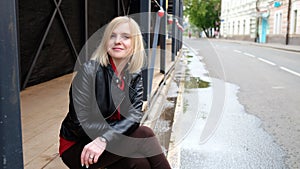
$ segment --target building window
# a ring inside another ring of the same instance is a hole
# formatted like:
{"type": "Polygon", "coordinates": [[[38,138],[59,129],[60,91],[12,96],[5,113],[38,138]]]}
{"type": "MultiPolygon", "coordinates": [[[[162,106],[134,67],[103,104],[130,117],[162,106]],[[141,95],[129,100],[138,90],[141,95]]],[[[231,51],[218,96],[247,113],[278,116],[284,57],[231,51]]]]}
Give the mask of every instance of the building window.
{"type": "Polygon", "coordinates": [[[243,35],[245,35],[246,24],[246,20],[243,20],[243,35]]]}
{"type": "Polygon", "coordinates": [[[237,25],[238,23],[237,28],[237,33],[239,36],[240,32],[240,21],[238,21],[237,25]]]}
{"type": "Polygon", "coordinates": [[[233,22],[232,29],[232,33],[234,36],[235,32],[235,24],[234,26],[235,22],[233,22]]]}
{"type": "Polygon", "coordinates": [[[292,29],[292,33],[295,34],[297,33],[297,18],[298,20],[297,15],[297,10],[294,10],[293,13],[293,18],[292,25],[293,23],[292,29]]]}
{"type": "Polygon", "coordinates": [[[275,17],[273,18],[275,18],[274,23],[274,34],[280,34],[281,32],[282,27],[281,29],[282,25],[282,12],[280,11],[275,13],[275,17]]]}

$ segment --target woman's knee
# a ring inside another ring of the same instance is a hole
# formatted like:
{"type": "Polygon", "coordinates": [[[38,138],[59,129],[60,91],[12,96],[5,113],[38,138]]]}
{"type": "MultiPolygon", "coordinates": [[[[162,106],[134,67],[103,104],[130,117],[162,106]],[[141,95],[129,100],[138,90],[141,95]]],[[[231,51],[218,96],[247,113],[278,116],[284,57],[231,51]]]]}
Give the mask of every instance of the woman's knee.
{"type": "Polygon", "coordinates": [[[118,169],[122,168],[131,169],[151,169],[151,168],[150,164],[147,158],[126,158],[126,157],[117,162],[107,167],[109,169],[118,169]]]}
{"type": "Polygon", "coordinates": [[[129,165],[130,169],[151,169],[151,167],[149,161],[148,162],[147,158],[128,158],[129,165]]]}

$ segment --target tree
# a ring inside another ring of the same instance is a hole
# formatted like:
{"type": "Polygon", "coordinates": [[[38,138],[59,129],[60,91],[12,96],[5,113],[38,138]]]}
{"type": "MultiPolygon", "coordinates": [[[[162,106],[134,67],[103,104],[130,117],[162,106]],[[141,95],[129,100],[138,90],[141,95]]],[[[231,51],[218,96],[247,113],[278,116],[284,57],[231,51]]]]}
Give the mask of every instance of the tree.
{"type": "Polygon", "coordinates": [[[220,20],[219,17],[221,9],[221,0],[184,0],[184,7],[185,5],[184,15],[188,17],[191,24],[195,25],[197,28],[204,31],[207,37],[211,37],[209,35],[209,29],[213,28],[219,30],[219,24],[220,20]]]}

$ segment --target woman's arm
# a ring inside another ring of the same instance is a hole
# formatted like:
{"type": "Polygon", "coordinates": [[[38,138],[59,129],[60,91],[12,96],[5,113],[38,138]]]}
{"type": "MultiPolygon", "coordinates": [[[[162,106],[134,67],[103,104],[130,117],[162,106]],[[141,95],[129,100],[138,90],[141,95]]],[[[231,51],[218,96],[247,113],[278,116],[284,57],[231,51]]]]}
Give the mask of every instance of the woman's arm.
{"type": "Polygon", "coordinates": [[[133,83],[129,89],[128,94],[131,99],[129,101],[129,97],[122,102],[127,102],[127,105],[129,105],[128,112],[124,112],[124,109],[122,112],[122,109],[120,110],[122,114],[125,118],[110,125],[111,129],[106,131],[102,136],[108,141],[108,143],[113,140],[118,139],[120,135],[119,134],[124,135],[122,134],[127,135],[131,134],[134,130],[138,128],[141,120],[143,116],[142,110],[143,100],[143,83],[142,79],[141,74],[138,74],[133,81],[133,83]]]}
{"type": "Polygon", "coordinates": [[[75,111],[79,122],[81,126],[85,132],[92,140],[96,138],[102,134],[106,130],[108,130],[109,126],[105,121],[98,108],[97,105],[95,93],[95,77],[97,70],[98,66],[99,66],[97,62],[93,61],[88,62],[83,64],[81,68],[78,72],[73,81],[72,86],[72,99],[75,111]]]}

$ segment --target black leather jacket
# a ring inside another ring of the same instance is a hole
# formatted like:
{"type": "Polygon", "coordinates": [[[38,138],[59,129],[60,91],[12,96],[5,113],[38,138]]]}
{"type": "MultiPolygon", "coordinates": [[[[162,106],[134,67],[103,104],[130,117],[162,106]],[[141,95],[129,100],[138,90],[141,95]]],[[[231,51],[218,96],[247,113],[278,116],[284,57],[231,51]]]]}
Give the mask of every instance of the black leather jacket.
{"type": "Polygon", "coordinates": [[[100,136],[104,137],[108,142],[118,139],[118,134],[130,135],[138,126],[143,115],[142,110],[142,103],[143,89],[141,73],[130,74],[126,72],[123,77],[125,84],[124,90],[119,89],[118,84],[121,82],[115,74],[111,66],[104,67],[99,65],[96,61],[89,61],[83,64],[73,80],[69,95],[70,100],[69,107],[69,111],[62,123],[60,131],[60,136],[68,140],[77,141],[84,139],[88,139],[92,140],[100,136]],[[118,107],[120,106],[121,120],[110,120],[112,115],[114,114],[118,107]]]}

